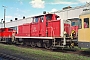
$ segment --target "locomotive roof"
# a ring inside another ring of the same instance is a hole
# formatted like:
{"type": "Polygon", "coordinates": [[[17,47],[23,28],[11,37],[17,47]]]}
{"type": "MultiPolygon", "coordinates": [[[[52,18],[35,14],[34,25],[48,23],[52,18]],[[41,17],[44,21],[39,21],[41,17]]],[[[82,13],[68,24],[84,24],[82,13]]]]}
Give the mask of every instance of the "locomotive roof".
{"type": "Polygon", "coordinates": [[[1,29],[13,29],[11,28],[0,28],[1,29]]]}
{"type": "Polygon", "coordinates": [[[84,12],[80,15],[83,15],[90,14],[90,10],[84,12]]]}
{"type": "Polygon", "coordinates": [[[44,14],[36,16],[33,17],[38,17],[46,15],[54,15],[50,13],[48,14],[44,14]]]}

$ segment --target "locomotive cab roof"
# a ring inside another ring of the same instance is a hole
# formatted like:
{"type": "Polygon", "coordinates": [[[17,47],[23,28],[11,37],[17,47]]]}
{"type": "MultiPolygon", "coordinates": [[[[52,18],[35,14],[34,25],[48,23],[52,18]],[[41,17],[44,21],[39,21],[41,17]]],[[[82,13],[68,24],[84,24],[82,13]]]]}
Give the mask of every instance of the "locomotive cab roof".
{"type": "Polygon", "coordinates": [[[0,30],[5,29],[5,30],[7,29],[11,29],[14,30],[11,28],[0,28],[0,30]]]}
{"type": "MultiPolygon", "coordinates": [[[[50,13],[48,14],[44,14],[36,16],[35,16],[32,18],[36,17],[40,17],[46,15],[44,16],[52,15],[54,15],[50,13]]],[[[58,19],[59,17],[59,16],[55,14],[58,19]]]]}

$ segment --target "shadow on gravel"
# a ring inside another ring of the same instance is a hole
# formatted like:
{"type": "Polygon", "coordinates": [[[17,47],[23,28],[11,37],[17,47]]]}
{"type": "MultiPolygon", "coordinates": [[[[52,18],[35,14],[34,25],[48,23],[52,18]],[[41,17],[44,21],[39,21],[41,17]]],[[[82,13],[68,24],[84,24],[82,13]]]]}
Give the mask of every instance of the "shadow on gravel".
{"type": "Polygon", "coordinates": [[[80,51],[80,55],[86,56],[90,57],[90,51],[80,51]]]}
{"type": "Polygon", "coordinates": [[[52,51],[57,52],[67,53],[76,54],[84,56],[90,57],[90,49],[89,51],[85,50],[87,51],[82,51],[75,49],[56,49],[52,51]]]}
{"type": "Polygon", "coordinates": [[[70,52],[74,52],[78,50],[72,49],[62,49],[58,48],[60,49],[55,49],[52,51],[59,52],[67,53],[70,52]]]}

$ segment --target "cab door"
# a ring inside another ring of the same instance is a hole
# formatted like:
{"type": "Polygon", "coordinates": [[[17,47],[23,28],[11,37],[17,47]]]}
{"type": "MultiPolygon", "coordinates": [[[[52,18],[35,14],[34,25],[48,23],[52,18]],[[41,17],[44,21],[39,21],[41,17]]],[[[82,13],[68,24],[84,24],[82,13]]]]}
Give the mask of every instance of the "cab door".
{"type": "Polygon", "coordinates": [[[46,35],[46,17],[45,16],[41,16],[39,20],[39,36],[41,36],[45,37],[46,35]]]}

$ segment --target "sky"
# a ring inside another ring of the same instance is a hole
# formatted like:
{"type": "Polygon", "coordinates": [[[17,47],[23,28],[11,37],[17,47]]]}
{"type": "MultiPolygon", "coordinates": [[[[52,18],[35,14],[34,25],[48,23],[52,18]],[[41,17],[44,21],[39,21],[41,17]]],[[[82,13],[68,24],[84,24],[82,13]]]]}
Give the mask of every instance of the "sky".
{"type": "Polygon", "coordinates": [[[24,17],[22,16],[28,17],[36,15],[39,15],[43,13],[43,11],[50,12],[59,11],[57,10],[62,10],[63,7],[65,7],[69,6],[74,7],[78,6],[85,5],[86,2],[90,2],[90,0],[0,0],[0,20],[4,18],[4,8],[6,9],[5,18],[6,22],[10,21],[11,19],[14,20],[15,20],[15,18],[21,19],[24,17]],[[3,7],[4,5],[5,7],[3,7]]]}

